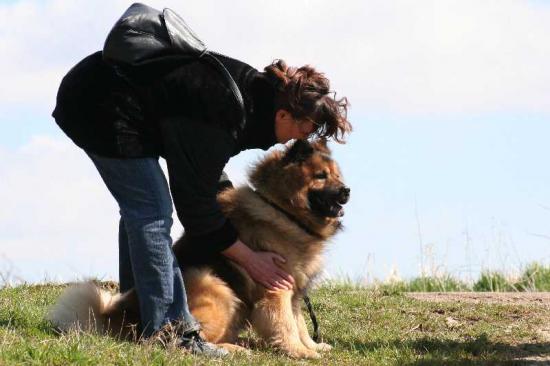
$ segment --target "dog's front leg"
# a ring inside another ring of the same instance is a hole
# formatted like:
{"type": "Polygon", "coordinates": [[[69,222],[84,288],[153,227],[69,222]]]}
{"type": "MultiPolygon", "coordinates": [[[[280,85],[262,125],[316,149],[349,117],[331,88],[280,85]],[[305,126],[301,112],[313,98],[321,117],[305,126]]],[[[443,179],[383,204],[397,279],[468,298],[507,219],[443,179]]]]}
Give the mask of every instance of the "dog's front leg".
{"type": "Polygon", "coordinates": [[[258,334],[271,345],[280,349],[291,357],[298,358],[319,358],[320,354],[313,350],[306,347],[301,340],[297,323],[292,310],[292,301],[293,291],[277,290],[279,291],[266,291],[264,297],[256,303],[251,315],[251,323],[258,334]]]}
{"type": "Polygon", "coordinates": [[[292,308],[295,319],[298,329],[300,338],[304,345],[308,348],[317,351],[326,352],[324,351],[329,351],[333,348],[329,344],[323,343],[317,343],[310,337],[305,320],[303,316],[300,304],[302,297],[300,296],[294,296],[292,300],[292,308]]]}

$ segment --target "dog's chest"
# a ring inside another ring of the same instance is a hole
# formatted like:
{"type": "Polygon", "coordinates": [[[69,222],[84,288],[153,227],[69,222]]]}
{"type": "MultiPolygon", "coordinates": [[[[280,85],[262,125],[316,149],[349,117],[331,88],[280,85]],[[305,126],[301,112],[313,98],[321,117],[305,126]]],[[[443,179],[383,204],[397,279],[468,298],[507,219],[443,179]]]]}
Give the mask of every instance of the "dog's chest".
{"type": "Polygon", "coordinates": [[[318,254],[309,258],[309,260],[300,262],[295,264],[293,269],[290,265],[288,269],[294,278],[297,288],[301,290],[307,289],[311,285],[311,281],[319,275],[322,269],[323,263],[321,254],[318,254]]]}

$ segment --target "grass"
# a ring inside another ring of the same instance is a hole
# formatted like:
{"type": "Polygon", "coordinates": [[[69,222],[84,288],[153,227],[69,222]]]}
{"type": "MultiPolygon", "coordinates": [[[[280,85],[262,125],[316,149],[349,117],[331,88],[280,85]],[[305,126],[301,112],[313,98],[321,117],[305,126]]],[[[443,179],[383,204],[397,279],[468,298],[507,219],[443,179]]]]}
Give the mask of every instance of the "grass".
{"type": "MultiPolygon", "coordinates": [[[[409,298],[401,291],[390,292],[380,287],[365,288],[351,284],[327,283],[310,293],[320,323],[323,339],[336,347],[321,360],[309,361],[292,360],[270,349],[259,346],[253,349],[252,355],[237,355],[222,361],[211,360],[187,355],[176,349],[166,349],[153,345],[140,345],[91,334],[74,333],[58,336],[44,319],[45,313],[63,289],[64,285],[25,285],[0,289],[0,365],[192,365],[196,364],[243,365],[276,365],[299,364],[328,365],[442,365],[501,364],[517,358],[536,356],[550,356],[550,345],[537,329],[550,320],[550,310],[544,307],[529,305],[513,305],[423,302],[409,298]]],[[[410,281],[407,288],[439,288],[443,283],[410,281]]],[[[529,273],[529,284],[539,284],[538,278],[546,272],[533,268],[529,273]]],[[[249,332],[242,337],[254,338],[249,332]]],[[[445,288],[455,286],[448,282],[445,288]]]]}
{"type": "Polygon", "coordinates": [[[467,283],[455,278],[448,274],[422,276],[405,281],[399,280],[376,284],[377,287],[389,294],[393,293],[410,292],[439,292],[462,291],[491,292],[515,292],[538,291],[550,291],[550,266],[545,266],[536,262],[530,264],[525,267],[520,275],[514,277],[504,273],[496,271],[486,271],[482,272],[478,280],[472,283],[467,283]]]}

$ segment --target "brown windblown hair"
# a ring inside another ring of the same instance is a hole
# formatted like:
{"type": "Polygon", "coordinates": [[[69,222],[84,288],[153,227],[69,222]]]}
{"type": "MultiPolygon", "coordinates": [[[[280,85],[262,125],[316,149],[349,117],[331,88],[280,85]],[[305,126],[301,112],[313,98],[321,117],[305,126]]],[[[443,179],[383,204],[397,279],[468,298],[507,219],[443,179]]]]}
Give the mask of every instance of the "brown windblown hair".
{"type": "Polygon", "coordinates": [[[299,68],[290,67],[282,60],[276,60],[264,69],[266,73],[277,85],[278,93],[275,103],[275,108],[287,110],[297,119],[310,119],[320,127],[315,133],[317,137],[332,138],[339,143],[345,143],[344,136],[353,129],[347,118],[347,111],[349,104],[346,98],[336,99],[336,93],[330,90],[330,83],[323,73],[316,71],[312,66],[306,65],[299,68]]]}

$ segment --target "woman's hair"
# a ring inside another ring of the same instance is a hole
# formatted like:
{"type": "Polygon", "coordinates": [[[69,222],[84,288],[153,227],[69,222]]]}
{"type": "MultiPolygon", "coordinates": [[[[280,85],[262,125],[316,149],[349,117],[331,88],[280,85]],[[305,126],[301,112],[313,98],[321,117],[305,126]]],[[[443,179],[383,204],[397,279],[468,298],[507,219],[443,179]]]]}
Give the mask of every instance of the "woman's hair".
{"type": "Polygon", "coordinates": [[[324,75],[308,65],[298,68],[290,67],[282,60],[276,60],[264,69],[268,77],[275,82],[277,89],[277,95],[275,103],[276,110],[281,109],[287,110],[295,119],[310,119],[319,127],[315,133],[318,137],[331,138],[340,143],[344,143],[344,136],[353,129],[347,118],[347,111],[349,104],[346,98],[336,99],[336,93],[330,90],[330,82],[324,75]]]}

